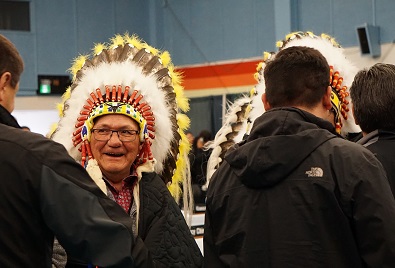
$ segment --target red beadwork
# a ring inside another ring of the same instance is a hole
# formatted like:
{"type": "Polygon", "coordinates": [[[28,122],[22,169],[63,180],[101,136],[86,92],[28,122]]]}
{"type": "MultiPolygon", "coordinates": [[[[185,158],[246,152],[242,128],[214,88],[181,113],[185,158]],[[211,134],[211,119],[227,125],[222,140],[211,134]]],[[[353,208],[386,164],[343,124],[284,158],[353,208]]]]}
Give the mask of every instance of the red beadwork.
{"type": "Polygon", "coordinates": [[[155,117],[153,116],[148,116],[144,117],[146,121],[155,121],[155,117]]]}
{"type": "Polygon", "coordinates": [[[90,94],[90,95],[92,98],[96,107],[97,106],[101,103],[100,102],[96,96],[92,91],[90,94]]]}
{"type": "Polygon", "coordinates": [[[78,128],[82,126],[83,124],[84,126],[84,121],[80,121],[75,124],[75,128],[78,128]]]}
{"type": "Polygon", "coordinates": [[[134,90],[130,97],[128,101],[128,103],[132,105],[134,101],[134,99],[136,95],[138,92],[137,90],[134,90]]]}
{"type": "MultiPolygon", "coordinates": [[[[342,86],[343,80],[344,78],[340,76],[340,74],[338,71],[334,72],[333,66],[330,66],[330,85],[337,93],[338,94],[341,105],[340,106],[340,112],[345,120],[347,120],[347,113],[350,109],[346,106],[350,103],[346,99],[347,96],[349,96],[349,92],[347,90],[347,86],[342,86]]],[[[340,123],[340,127],[342,126],[340,117],[339,119],[340,123]]]]}
{"type": "Polygon", "coordinates": [[[130,87],[129,86],[125,86],[125,88],[124,95],[122,100],[125,104],[127,102],[128,94],[130,87]]]}
{"type": "Polygon", "coordinates": [[[80,134],[82,130],[82,127],[80,127],[78,128],[77,129],[74,133],[73,131],[73,136],[76,136],[80,134]]]}
{"type": "Polygon", "coordinates": [[[153,114],[151,110],[147,111],[142,113],[142,114],[144,118],[148,117],[153,116],[153,114]]]}
{"type": "Polygon", "coordinates": [[[141,110],[141,112],[144,112],[152,109],[151,108],[149,105],[145,105],[141,110]]]}
{"type": "Polygon", "coordinates": [[[77,120],[80,121],[86,121],[88,117],[88,115],[82,115],[78,117],[77,120]]]}
{"type": "Polygon", "coordinates": [[[143,103],[138,104],[137,108],[140,112],[142,109],[143,108],[148,105],[147,104],[146,102],[141,102],[143,103]]]}
{"type": "Polygon", "coordinates": [[[114,86],[116,85],[112,86],[111,101],[114,102],[116,99],[116,86],[114,86]]]}
{"type": "Polygon", "coordinates": [[[92,102],[92,100],[91,99],[87,99],[87,103],[92,107],[92,109],[97,106],[92,102]]]}
{"type": "Polygon", "coordinates": [[[122,98],[122,87],[120,84],[118,87],[117,97],[117,101],[120,102],[122,98]]]}
{"type": "Polygon", "coordinates": [[[106,93],[106,101],[107,103],[110,99],[110,88],[107,84],[105,87],[106,93]]]}
{"type": "Polygon", "coordinates": [[[86,149],[83,143],[80,148],[81,148],[81,154],[82,156],[81,161],[81,165],[84,166],[85,166],[86,156],[86,149]]]}
{"type": "Polygon", "coordinates": [[[101,93],[101,89],[99,88],[97,88],[96,91],[98,98],[100,102],[101,105],[104,101],[103,97],[101,93]]]}
{"type": "Polygon", "coordinates": [[[133,105],[135,108],[139,103],[140,101],[143,97],[144,96],[140,94],[140,95],[134,100],[133,105]]]}
{"type": "Polygon", "coordinates": [[[86,140],[85,139],[84,143],[86,147],[86,150],[88,154],[88,158],[90,159],[94,158],[93,157],[90,146],[89,142],[86,140]]]}
{"type": "Polygon", "coordinates": [[[88,105],[89,104],[86,104],[82,107],[85,109],[89,111],[90,113],[92,111],[93,107],[88,105]]]}

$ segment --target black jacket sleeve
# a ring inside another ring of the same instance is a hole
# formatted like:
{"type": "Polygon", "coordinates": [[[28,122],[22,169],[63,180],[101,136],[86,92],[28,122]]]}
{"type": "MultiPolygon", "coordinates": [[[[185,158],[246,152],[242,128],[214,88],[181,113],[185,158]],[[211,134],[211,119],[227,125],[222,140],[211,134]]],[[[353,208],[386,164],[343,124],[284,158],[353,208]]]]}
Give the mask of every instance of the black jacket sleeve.
{"type": "Polygon", "coordinates": [[[82,185],[78,185],[48,167],[43,166],[42,172],[40,192],[40,201],[42,213],[44,220],[48,226],[54,233],[69,255],[92,264],[104,267],[134,267],[134,261],[132,257],[132,250],[134,246],[133,236],[129,216],[114,202],[108,198],[97,189],[84,170],[79,169],[71,164],[68,169],[68,176],[74,176],[80,179],[82,185]]]}

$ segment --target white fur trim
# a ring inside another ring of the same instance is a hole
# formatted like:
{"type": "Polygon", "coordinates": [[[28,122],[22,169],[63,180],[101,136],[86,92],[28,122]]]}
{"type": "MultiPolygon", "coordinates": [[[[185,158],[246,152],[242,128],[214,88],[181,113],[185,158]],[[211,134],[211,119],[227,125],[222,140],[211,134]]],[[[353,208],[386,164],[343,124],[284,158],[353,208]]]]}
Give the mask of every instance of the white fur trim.
{"type": "Polygon", "coordinates": [[[90,159],[88,162],[86,169],[88,173],[93,180],[103,192],[107,195],[107,188],[105,183],[102,177],[102,173],[99,166],[98,165],[97,161],[94,159],[90,159]]]}
{"type": "Polygon", "coordinates": [[[136,171],[138,175],[139,181],[142,177],[142,173],[145,172],[153,172],[156,163],[156,159],[153,159],[153,160],[145,162],[144,164],[138,166],[136,170],[136,171]]]}

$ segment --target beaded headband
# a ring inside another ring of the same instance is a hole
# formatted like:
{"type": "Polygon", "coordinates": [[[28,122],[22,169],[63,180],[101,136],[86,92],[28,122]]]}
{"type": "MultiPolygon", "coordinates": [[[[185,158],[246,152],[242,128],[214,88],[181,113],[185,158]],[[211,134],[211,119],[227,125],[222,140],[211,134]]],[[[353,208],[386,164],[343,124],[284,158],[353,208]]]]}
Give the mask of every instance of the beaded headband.
{"type": "MultiPolygon", "coordinates": [[[[318,50],[326,59],[330,66],[330,85],[332,88],[332,106],[335,113],[335,119],[336,131],[344,137],[351,133],[356,133],[361,131],[359,127],[355,123],[353,116],[348,107],[351,101],[348,90],[358,69],[349,61],[345,57],[342,49],[335,39],[325,34],[317,36],[310,32],[295,32],[287,35],[284,40],[278,41],[275,45],[281,50],[293,46],[300,46],[311,47],[318,50]]],[[[265,112],[261,99],[262,94],[265,92],[265,85],[263,73],[266,63],[274,58],[276,54],[275,52],[264,52],[262,61],[257,67],[257,72],[253,75],[257,83],[247,96],[245,95],[238,99],[231,105],[225,116],[225,122],[209,146],[212,150],[207,166],[207,188],[212,175],[219,166],[228,149],[236,143],[242,141],[245,135],[249,135],[252,125],[256,118],[265,112]]]]}
{"type": "MultiPolygon", "coordinates": [[[[95,118],[108,114],[121,114],[130,117],[138,123],[140,128],[140,141],[143,145],[138,157],[135,161],[138,174],[142,167],[144,171],[154,171],[160,175],[177,201],[179,200],[181,192],[181,183],[184,190],[184,200],[189,199],[190,180],[188,154],[190,147],[189,143],[184,132],[189,126],[189,118],[184,114],[189,108],[188,100],[183,94],[183,88],[180,83],[181,77],[174,69],[168,52],[162,52],[141,41],[135,36],[126,35],[116,35],[109,44],[98,44],[94,47],[92,55],[80,56],[75,60],[71,70],[73,77],[72,85],[63,96],[63,102],[58,106],[61,118],[55,130],[51,135],[52,139],[63,144],[74,159],[82,162],[89,172],[89,167],[93,165],[96,170],[93,157],[90,151],[90,134],[95,118]]],[[[101,177],[101,173],[92,176],[101,177]]]]}
{"type": "MultiPolygon", "coordinates": [[[[149,120],[150,129],[153,133],[156,130],[151,126],[154,126],[154,118],[152,112],[149,113],[150,117],[145,114],[145,116],[140,115],[141,109],[137,110],[135,106],[130,105],[130,103],[120,102],[105,102],[101,101],[100,103],[94,106],[89,106],[89,111],[85,108],[80,112],[85,115],[86,111],[88,115],[80,117],[76,120],[84,122],[84,125],[78,128],[76,132],[73,133],[74,138],[73,138],[75,147],[81,140],[86,140],[90,142],[91,134],[91,130],[94,124],[94,119],[100,116],[111,114],[120,114],[125,115],[131,118],[139,124],[140,135],[139,139],[142,143],[148,136],[148,132],[147,123],[146,119],[149,120]]],[[[152,138],[154,136],[150,133],[152,138]]]]}

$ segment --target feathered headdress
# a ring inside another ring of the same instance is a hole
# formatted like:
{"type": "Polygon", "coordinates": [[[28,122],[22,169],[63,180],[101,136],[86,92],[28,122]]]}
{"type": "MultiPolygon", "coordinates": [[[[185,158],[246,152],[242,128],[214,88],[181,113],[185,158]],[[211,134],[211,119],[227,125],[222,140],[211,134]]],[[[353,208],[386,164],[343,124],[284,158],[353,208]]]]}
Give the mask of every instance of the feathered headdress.
{"type": "Polygon", "coordinates": [[[51,136],[52,139],[63,144],[73,158],[86,167],[91,176],[105,193],[101,171],[91,153],[90,146],[90,135],[94,118],[106,114],[122,114],[132,118],[140,125],[140,141],[143,145],[138,157],[134,163],[140,180],[142,171],[154,171],[162,177],[176,201],[180,200],[181,188],[183,184],[183,191],[184,209],[189,210],[185,206],[191,198],[191,191],[188,154],[190,146],[184,132],[190,126],[189,118],[184,114],[189,108],[188,100],[183,94],[180,75],[174,69],[168,52],[162,52],[148,45],[136,37],[125,34],[124,36],[118,35],[111,39],[110,44],[98,44],[94,47],[92,55],[78,57],[70,69],[73,76],[72,84],[63,96],[63,103],[59,105],[61,119],[51,136]]]}
{"type": "MultiPolygon", "coordinates": [[[[314,48],[320,52],[326,59],[330,67],[330,85],[332,88],[332,106],[336,116],[336,131],[340,134],[345,137],[350,133],[357,133],[361,131],[358,125],[356,125],[352,114],[349,110],[351,100],[348,89],[351,85],[355,75],[358,70],[351,62],[347,60],[342,49],[335,39],[325,34],[317,36],[310,32],[295,32],[287,35],[285,39],[276,43],[279,51],[292,46],[302,46],[314,48]]],[[[251,90],[250,94],[237,99],[230,107],[225,117],[225,122],[221,128],[217,133],[214,140],[207,146],[213,150],[208,161],[207,172],[207,182],[205,186],[207,188],[212,175],[219,166],[228,149],[236,143],[240,142],[244,136],[249,134],[252,125],[256,118],[265,112],[261,99],[262,94],[265,93],[265,85],[263,72],[267,62],[275,58],[276,53],[272,52],[263,52],[263,60],[257,67],[257,72],[253,75],[257,81],[256,86],[251,90]]]]}

